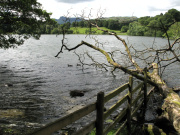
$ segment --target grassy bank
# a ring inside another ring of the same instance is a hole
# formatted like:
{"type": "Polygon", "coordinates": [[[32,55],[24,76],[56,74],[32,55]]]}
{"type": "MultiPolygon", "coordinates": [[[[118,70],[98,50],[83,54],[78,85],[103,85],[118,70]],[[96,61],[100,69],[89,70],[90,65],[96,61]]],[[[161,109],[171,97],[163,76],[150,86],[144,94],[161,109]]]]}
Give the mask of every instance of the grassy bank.
{"type": "MultiPolygon", "coordinates": [[[[71,27],[70,30],[73,30],[73,34],[89,34],[87,33],[91,32],[91,34],[95,34],[99,35],[108,34],[100,30],[96,30],[98,29],[94,27],[90,29],[91,28],[81,27],[71,27]]],[[[119,35],[127,35],[127,33],[122,33],[121,31],[115,30],[111,30],[104,27],[99,27],[105,30],[112,31],[110,32],[115,32],[119,35]]]]}

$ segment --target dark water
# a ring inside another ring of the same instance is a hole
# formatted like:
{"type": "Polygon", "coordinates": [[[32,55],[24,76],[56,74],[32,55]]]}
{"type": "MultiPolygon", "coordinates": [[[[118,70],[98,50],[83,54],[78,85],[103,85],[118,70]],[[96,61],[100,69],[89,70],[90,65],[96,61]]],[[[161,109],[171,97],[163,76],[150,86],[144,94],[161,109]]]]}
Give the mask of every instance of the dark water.
{"type": "MultiPolygon", "coordinates": [[[[60,49],[61,41],[61,36],[56,37],[55,35],[43,35],[40,40],[29,39],[21,46],[14,49],[0,50],[0,123],[4,125],[10,124],[9,125],[21,128],[32,126],[41,126],[41,124],[45,124],[69,113],[75,108],[84,106],[96,100],[96,96],[98,92],[103,91],[107,93],[125,83],[128,81],[128,75],[118,71],[117,70],[115,78],[110,72],[104,72],[91,67],[85,66],[83,71],[81,66],[77,66],[78,61],[78,57],[72,53],[65,52],[58,58],[54,57],[60,49]],[[71,98],[69,92],[72,90],[81,90],[86,91],[85,96],[81,97],[71,98]],[[68,63],[73,66],[68,67],[68,63]]],[[[163,77],[168,83],[169,87],[180,86],[180,77],[179,64],[174,64],[174,66],[170,67],[165,73],[163,77]]],[[[104,35],[106,36],[99,36],[99,41],[103,41],[105,45],[103,47],[110,51],[118,49],[125,50],[114,37],[104,35]]],[[[129,44],[132,44],[137,47],[143,44],[151,45],[155,38],[145,37],[131,37],[123,36],[123,38],[128,40],[129,44]]],[[[78,44],[82,39],[92,43],[94,43],[93,39],[82,35],[77,36],[75,35],[68,35],[68,44],[71,46],[78,44]]],[[[105,60],[104,59],[101,54],[97,53],[93,50],[85,48],[81,48],[76,51],[82,52],[89,51],[90,54],[101,61],[105,60]]],[[[166,44],[166,40],[157,38],[154,44],[166,44]]],[[[123,61],[124,57],[119,55],[118,61],[123,61]]],[[[89,59],[86,63],[90,63],[89,59]]]]}

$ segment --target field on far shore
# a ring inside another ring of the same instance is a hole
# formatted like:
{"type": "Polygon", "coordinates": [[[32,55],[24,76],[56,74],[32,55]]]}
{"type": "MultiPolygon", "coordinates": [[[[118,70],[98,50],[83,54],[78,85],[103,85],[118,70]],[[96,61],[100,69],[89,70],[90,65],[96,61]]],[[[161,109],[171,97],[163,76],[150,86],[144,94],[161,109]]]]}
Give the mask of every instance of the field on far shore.
{"type": "MultiPolygon", "coordinates": [[[[73,30],[73,34],[89,34],[90,31],[92,35],[93,34],[98,34],[96,35],[108,34],[100,30],[96,30],[98,29],[94,27],[90,29],[91,28],[83,27],[71,27],[70,30],[73,30]]],[[[102,29],[107,30],[111,32],[115,32],[119,35],[127,35],[127,33],[123,33],[119,30],[114,30],[108,29],[104,27],[99,27],[102,29]]]]}

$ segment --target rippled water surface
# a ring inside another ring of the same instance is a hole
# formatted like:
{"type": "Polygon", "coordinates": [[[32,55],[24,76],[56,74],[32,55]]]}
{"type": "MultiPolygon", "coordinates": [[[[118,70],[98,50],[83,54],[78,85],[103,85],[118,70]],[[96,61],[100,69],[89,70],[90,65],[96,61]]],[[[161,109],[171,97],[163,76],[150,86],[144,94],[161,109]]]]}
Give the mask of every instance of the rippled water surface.
{"type": "MultiPolygon", "coordinates": [[[[82,70],[81,66],[77,66],[78,61],[78,57],[72,53],[65,52],[58,58],[54,57],[60,49],[61,41],[61,36],[56,37],[55,35],[43,35],[40,40],[29,39],[21,47],[6,50],[0,49],[0,116],[0,122],[4,124],[14,124],[21,128],[28,127],[30,123],[38,124],[45,124],[69,113],[71,109],[86,105],[96,100],[96,96],[98,92],[103,91],[107,93],[128,81],[128,75],[120,72],[116,72],[116,78],[109,72],[103,72],[92,67],[86,67],[82,70]],[[85,95],[82,97],[71,98],[69,92],[72,90],[81,90],[85,91],[85,95]]],[[[165,73],[164,78],[170,87],[176,86],[180,86],[180,77],[179,64],[175,64],[174,66],[168,69],[165,73]]],[[[106,36],[99,36],[100,40],[106,42],[104,46],[109,51],[119,49],[124,50],[117,40],[114,37],[106,36]],[[109,46],[105,45],[109,42],[109,46]]],[[[145,37],[131,37],[123,36],[123,38],[127,39],[129,43],[137,47],[143,44],[147,44],[151,45],[155,38],[145,37]]],[[[83,35],[75,36],[77,35],[67,35],[69,47],[78,44],[82,40],[88,41],[93,43],[92,39],[83,35]]],[[[82,48],[78,51],[89,51],[89,53],[95,56],[99,59],[103,60],[103,56],[90,49],[82,48]]],[[[156,40],[156,44],[165,44],[166,40],[158,38],[156,40]]]]}

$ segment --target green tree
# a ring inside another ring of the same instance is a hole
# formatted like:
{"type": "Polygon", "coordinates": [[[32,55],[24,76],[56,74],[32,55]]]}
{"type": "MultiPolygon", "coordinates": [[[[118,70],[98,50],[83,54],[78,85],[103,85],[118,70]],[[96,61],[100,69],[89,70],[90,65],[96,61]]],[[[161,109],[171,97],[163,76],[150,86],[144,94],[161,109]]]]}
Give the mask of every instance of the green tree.
{"type": "Polygon", "coordinates": [[[72,27],[77,27],[78,25],[78,23],[76,22],[72,22],[72,27]]]}
{"type": "Polygon", "coordinates": [[[72,23],[68,22],[66,24],[65,22],[65,27],[66,29],[70,29],[71,24],[72,23]]]}
{"type": "Polygon", "coordinates": [[[78,23],[80,27],[84,27],[84,21],[81,21],[78,23]]]}
{"type": "Polygon", "coordinates": [[[51,32],[53,28],[51,25],[46,25],[46,32],[44,33],[49,34],[51,34],[51,32]]]}
{"type": "Polygon", "coordinates": [[[142,17],[138,19],[138,22],[142,25],[147,26],[148,25],[150,20],[150,16],[144,16],[146,17],[142,17]]]}
{"type": "Polygon", "coordinates": [[[41,34],[45,34],[46,32],[46,25],[42,25],[40,26],[41,32],[41,34]]]}
{"type": "MultiPolygon", "coordinates": [[[[174,9],[170,9],[169,11],[168,9],[168,12],[176,22],[180,21],[180,12],[178,10],[174,9]]],[[[166,15],[166,14],[165,13],[165,15],[166,15]]]]}
{"type": "Polygon", "coordinates": [[[103,27],[109,28],[108,27],[108,21],[104,20],[103,23],[103,27]]]}
{"type": "Polygon", "coordinates": [[[125,25],[123,27],[122,25],[121,32],[127,32],[129,28],[129,26],[125,25]]]}
{"type": "Polygon", "coordinates": [[[170,10],[163,15],[164,14],[157,15],[152,19],[155,20],[156,20],[156,27],[157,27],[163,30],[164,32],[169,29],[170,26],[176,22],[179,22],[180,20],[180,12],[178,10],[174,9],[170,9],[170,10]]]}
{"type": "Polygon", "coordinates": [[[134,23],[130,23],[128,33],[129,35],[138,36],[144,36],[144,35],[146,28],[143,26],[138,22],[132,22],[134,23]]]}
{"type": "MultiPolygon", "coordinates": [[[[171,26],[167,32],[169,37],[172,39],[178,39],[176,38],[180,37],[180,22],[177,22],[171,26]]],[[[167,36],[165,34],[162,36],[167,36]]]]}
{"type": "Polygon", "coordinates": [[[150,17],[148,16],[139,18],[138,21],[139,22],[134,22],[130,23],[128,33],[129,35],[140,36],[152,36],[159,37],[166,36],[167,38],[167,31],[170,32],[168,35],[172,35],[172,30],[171,28],[171,32],[167,30],[173,25],[173,24],[180,21],[180,12],[178,10],[174,9],[170,9],[169,11],[164,14],[157,15],[154,17],[150,17]]]}
{"type": "Polygon", "coordinates": [[[109,20],[108,25],[108,29],[116,30],[120,30],[121,28],[120,27],[120,23],[116,20],[109,20]]]}
{"type": "Polygon", "coordinates": [[[41,6],[40,2],[39,4],[36,0],[1,0],[0,3],[0,48],[5,48],[15,47],[23,44],[25,40],[31,37],[35,37],[33,38],[38,39],[40,38],[41,29],[41,25],[48,23],[52,24],[53,22],[50,18],[51,14],[46,12],[42,10],[41,6]]]}

